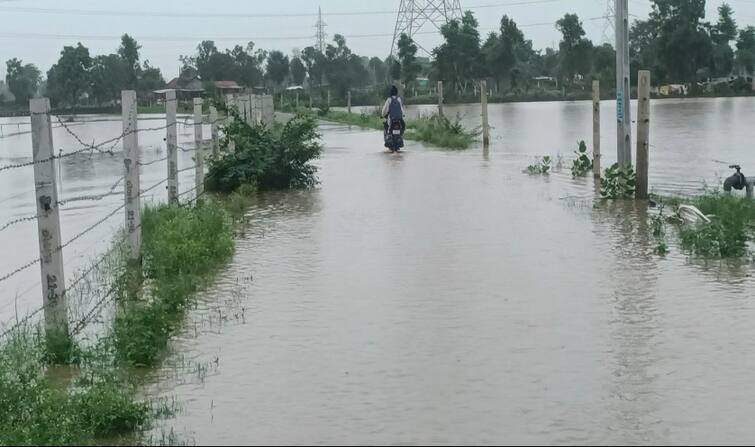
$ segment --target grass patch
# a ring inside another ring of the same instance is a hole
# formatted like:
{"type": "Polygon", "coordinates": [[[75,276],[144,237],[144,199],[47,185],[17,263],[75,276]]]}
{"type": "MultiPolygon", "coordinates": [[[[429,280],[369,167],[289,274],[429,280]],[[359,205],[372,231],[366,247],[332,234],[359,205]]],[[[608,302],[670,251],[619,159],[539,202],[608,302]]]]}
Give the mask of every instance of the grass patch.
{"type": "MultiPolygon", "coordinates": [[[[405,139],[428,143],[443,148],[460,150],[469,148],[478,138],[480,134],[480,129],[467,130],[463,127],[459,116],[452,120],[444,116],[434,114],[428,117],[406,120],[406,128],[405,139]]],[[[339,111],[323,110],[318,114],[321,119],[328,121],[358,126],[383,131],[384,129],[383,120],[378,113],[364,113],[357,114],[339,111]]]]}
{"type": "MultiPolygon", "coordinates": [[[[47,344],[43,336],[27,327],[12,334],[10,339],[0,347],[0,445],[70,445],[93,444],[96,440],[131,433],[140,429],[150,419],[152,412],[151,405],[136,398],[135,386],[111,367],[104,368],[91,362],[85,362],[78,368],[71,370],[80,379],[67,379],[56,373],[47,366],[45,348],[47,344]]],[[[89,351],[91,358],[97,357],[93,352],[104,348],[96,347],[89,351]]]]}
{"type": "Polygon", "coordinates": [[[179,327],[194,293],[201,289],[213,275],[230,257],[233,251],[233,234],[231,217],[217,201],[209,200],[194,208],[171,205],[162,205],[145,208],[143,216],[143,271],[147,286],[143,297],[122,303],[123,308],[117,315],[113,324],[113,341],[117,358],[129,366],[154,366],[170,338],[179,327]]]}
{"type": "Polygon", "coordinates": [[[685,226],[680,228],[680,238],[682,247],[692,253],[704,257],[724,258],[744,256],[748,254],[748,241],[755,240],[755,202],[751,200],[737,197],[732,195],[717,193],[709,193],[692,199],[690,203],[698,208],[711,219],[711,223],[694,226],[685,226]]]}
{"type": "Polygon", "coordinates": [[[675,209],[681,204],[693,205],[710,218],[711,223],[689,224],[678,224],[678,234],[681,247],[690,254],[707,258],[736,258],[751,255],[749,244],[755,241],[755,201],[748,199],[718,192],[711,192],[695,197],[665,197],[657,196],[653,198],[675,209]]]}

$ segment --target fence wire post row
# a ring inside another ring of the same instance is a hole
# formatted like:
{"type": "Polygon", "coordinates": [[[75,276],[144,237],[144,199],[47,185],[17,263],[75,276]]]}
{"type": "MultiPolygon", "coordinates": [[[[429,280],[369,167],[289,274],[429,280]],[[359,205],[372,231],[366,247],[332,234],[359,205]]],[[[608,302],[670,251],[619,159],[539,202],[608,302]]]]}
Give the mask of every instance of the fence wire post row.
{"type": "Polygon", "coordinates": [[[178,203],[179,193],[178,175],[177,140],[177,98],[175,90],[170,90],[166,92],[166,141],[168,161],[167,165],[168,173],[168,197],[169,203],[178,203]]]}
{"type": "Polygon", "coordinates": [[[124,151],[125,201],[125,225],[129,243],[129,255],[130,261],[138,263],[141,257],[141,215],[138,140],[137,99],[135,90],[122,91],[122,109],[124,140],[124,151]]]}
{"type": "MultiPolygon", "coordinates": [[[[27,321],[40,312],[44,312],[46,340],[56,347],[65,346],[71,335],[68,319],[67,292],[64,270],[63,249],[121,210],[125,209],[126,240],[130,262],[141,263],[142,228],[139,147],[138,108],[136,91],[122,91],[122,119],[123,133],[118,137],[96,145],[87,145],[82,149],[55,156],[54,149],[49,98],[30,99],[32,150],[32,162],[6,166],[1,170],[33,166],[37,215],[9,222],[2,229],[19,222],[38,220],[39,257],[10,273],[0,278],[0,283],[39,262],[43,305],[23,320],[27,321]],[[115,183],[107,194],[78,197],[62,201],[58,197],[58,180],[54,161],[77,154],[99,150],[103,145],[123,140],[123,156],[124,176],[115,183]],[[121,181],[125,181],[124,204],[66,243],[62,242],[60,220],[60,208],[69,202],[84,200],[99,200],[112,193],[121,181]]],[[[204,161],[202,132],[203,120],[202,110],[203,102],[201,98],[194,98],[195,167],[177,170],[177,104],[176,91],[167,91],[166,96],[166,139],[168,155],[163,160],[167,160],[168,178],[151,187],[147,191],[167,182],[169,200],[176,203],[183,194],[195,192],[195,201],[204,195],[204,161]],[[182,194],[178,190],[178,173],[195,168],[196,186],[182,194]]],[[[218,116],[216,108],[211,107],[213,153],[219,153],[218,116]]],[[[246,107],[247,117],[252,118],[250,97],[246,107]]],[[[228,105],[238,104],[238,98],[228,96],[228,105]]],[[[72,290],[84,277],[75,280],[70,286],[72,290]]],[[[162,130],[161,127],[142,129],[142,131],[162,130]]],[[[234,119],[229,113],[228,120],[234,119]]],[[[92,267],[85,275],[92,272],[92,267]]]]}
{"type": "Polygon", "coordinates": [[[195,98],[193,103],[194,105],[194,122],[195,144],[195,183],[197,194],[198,196],[203,194],[204,180],[204,165],[202,128],[203,126],[202,114],[203,100],[200,98],[195,98]]]}
{"type": "Polygon", "coordinates": [[[32,130],[32,141],[36,198],[41,278],[45,326],[48,342],[64,342],[64,339],[53,341],[53,334],[58,334],[65,338],[69,336],[67,320],[67,309],[65,295],[65,281],[62,250],[56,249],[62,245],[56,174],[54,166],[54,158],[52,132],[50,117],[50,102],[48,98],[30,99],[30,106],[32,130]]]}

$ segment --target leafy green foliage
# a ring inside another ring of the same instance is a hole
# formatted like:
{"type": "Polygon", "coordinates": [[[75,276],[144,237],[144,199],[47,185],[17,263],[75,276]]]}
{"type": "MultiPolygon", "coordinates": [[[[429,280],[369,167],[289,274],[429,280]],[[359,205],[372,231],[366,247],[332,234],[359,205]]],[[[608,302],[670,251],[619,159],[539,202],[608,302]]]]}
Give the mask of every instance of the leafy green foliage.
{"type": "Polygon", "coordinates": [[[90,364],[82,365],[80,375],[88,378],[68,387],[62,386],[54,380],[55,374],[46,369],[45,338],[27,328],[14,333],[0,348],[0,445],[72,445],[93,444],[94,440],[130,433],[142,427],[150,417],[150,405],[135,398],[134,387],[121,376],[90,364]]]}
{"type": "Polygon", "coordinates": [[[547,175],[550,173],[552,160],[550,156],[545,156],[541,158],[536,156],[535,163],[527,167],[526,172],[531,175],[547,175]]]}
{"type": "MultiPolygon", "coordinates": [[[[444,148],[459,150],[469,148],[480,135],[480,129],[467,130],[462,124],[459,114],[452,120],[444,116],[434,114],[428,117],[405,121],[407,128],[404,138],[408,140],[420,141],[444,148]]],[[[321,117],[326,120],[365,127],[383,131],[384,125],[379,113],[371,113],[351,114],[344,112],[330,111],[321,117]]]]}
{"type": "Polygon", "coordinates": [[[406,138],[429,143],[439,147],[451,149],[466,149],[476,140],[479,135],[479,130],[467,131],[461,123],[461,117],[457,116],[453,121],[445,116],[434,114],[429,117],[411,121],[407,126],[406,138]]]}
{"type": "Polygon", "coordinates": [[[225,135],[221,143],[226,150],[219,156],[210,158],[206,187],[208,191],[229,193],[246,184],[253,185],[261,190],[274,189],[295,189],[312,187],[317,183],[316,167],[310,162],[320,157],[321,150],[316,120],[310,115],[300,113],[284,125],[279,127],[267,127],[263,125],[249,125],[232,110],[234,118],[225,128],[225,135]],[[231,143],[235,146],[233,151],[227,150],[231,143]]]}
{"type": "Polygon", "coordinates": [[[587,147],[585,141],[580,141],[578,144],[578,150],[574,153],[578,156],[573,162],[572,166],[571,171],[573,177],[583,177],[592,171],[593,167],[593,163],[587,152],[587,147]]]}
{"type": "Polygon", "coordinates": [[[150,286],[148,291],[149,298],[124,302],[124,309],[118,313],[113,324],[113,342],[118,359],[130,366],[153,366],[181,321],[193,294],[201,288],[210,276],[233,252],[232,230],[230,217],[220,205],[212,200],[194,208],[171,205],[163,205],[145,208],[143,216],[143,263],[144,275],[150,286]]]}
{"type": "Polygon", "coordinates": [[[15,96],[15,100],[17,104],[27,104],[30,98],[35,95],[41,81],[41,74],[38,68],[33,64],[23,64],[23,61],[14,58],[6,61],[6,82],[11,93],[15,96]]]}
{"type": "Polygon", "coordinates": [[[663,212],[665,207],[661,205],[657,214],[651,218],[651,225],[653,237],[655,238],[657,244],[655,250],[656,254],[663,256],[669,252],[668,246],[666,242],[666,224],[663,212]]]}
{"type": "Polygon", "coordinates": [[[627,199],[634,196],[636,185],[636,174],[631,166],[625,167],[621,167],[616,163],[605,170],[601,183],[601,194],[604,198],[615,199],[627,199]]]}
{"type": "Polygon", "coordinates": [[[701,196],[692,200],[693,204],[711,218],[711,223],[694,226],[680,227],[680,236],[682,247],[694,254],[699,256],[716,258],[739,257],[747,254],[747,242],[755,239],[755,202],[729,195],[713,193],[701,196]]]}
{"type": "Polygon", "coordinates": [[[406,34],[402,34],[398,42],[398,58],[401,69],[401,79],[405,85],[409,85],[413,84],[422,68],[420,64],[417,61],[416,55],[418,50],[417,46],[411,38],[406,34]]]}

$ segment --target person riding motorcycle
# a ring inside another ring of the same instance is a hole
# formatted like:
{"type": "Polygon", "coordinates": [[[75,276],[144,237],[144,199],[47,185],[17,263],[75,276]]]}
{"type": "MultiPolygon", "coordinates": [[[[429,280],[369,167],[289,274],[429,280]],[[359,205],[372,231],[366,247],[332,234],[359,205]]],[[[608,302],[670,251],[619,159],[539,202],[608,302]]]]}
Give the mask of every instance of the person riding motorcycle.
{"type": "Polygon", "coordinates": [[[390,92],[390,96],[385,103],[382,110],[382,115],[385,119],[384,127],[386,135],[392,121],[399,121],[401,124],[401,134],[403,137],[406,125],[404,119],[405,114],[402,100],[398,95],[398,88],[395,86],[391,86],[390,92]]]}

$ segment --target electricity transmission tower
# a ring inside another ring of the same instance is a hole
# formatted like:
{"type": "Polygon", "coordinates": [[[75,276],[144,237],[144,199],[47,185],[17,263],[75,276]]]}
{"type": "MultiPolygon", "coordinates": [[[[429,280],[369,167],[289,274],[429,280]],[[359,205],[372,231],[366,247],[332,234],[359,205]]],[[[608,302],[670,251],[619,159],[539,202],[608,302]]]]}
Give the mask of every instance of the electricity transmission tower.
{"type": "Polygon", "coordinates": [[[454,19],[461,19],[462,15],[460,0],[401,0],[400,6],[396,22],[392,47],[390,53],[393,57],[400,36],[405,33],[414,40],[417,47],[429,55],[430,53],[418,40],[416,36],[422,34],[432,34],[436,32],[440,33],[441,26],[454,19]]]}
{"type": "Polygon", "coordinates": [[[323,21],[321,8],[318,8],[318,20],[315,25],[316,31],[316,47],[320,53],[324,53],[325,49],[327,34],[326,36],[325,29],[328,25],[323,21]]]}
{"type": "Polygon", "coordinates": [[[604,15],[605,19],[604,26],[602,34],[602,43],[611,43],[613,40],[612,34],[615,32],[614,27],[615,13],[614,0],[607,0],[606,11],[604,15]]]}

